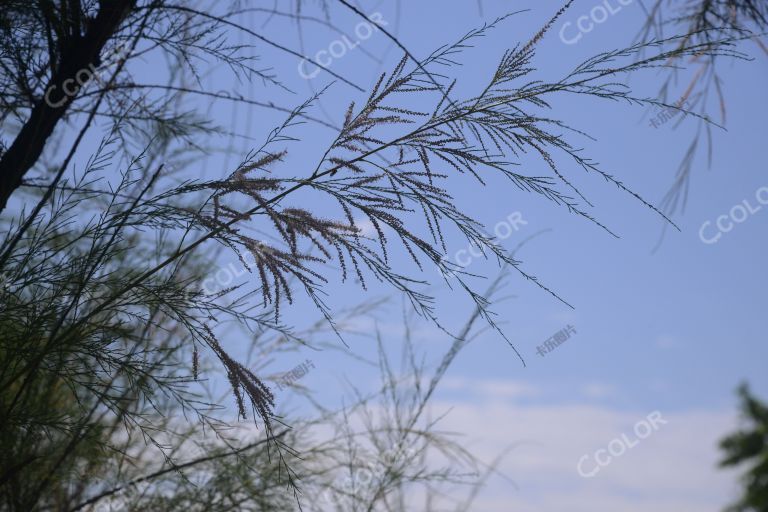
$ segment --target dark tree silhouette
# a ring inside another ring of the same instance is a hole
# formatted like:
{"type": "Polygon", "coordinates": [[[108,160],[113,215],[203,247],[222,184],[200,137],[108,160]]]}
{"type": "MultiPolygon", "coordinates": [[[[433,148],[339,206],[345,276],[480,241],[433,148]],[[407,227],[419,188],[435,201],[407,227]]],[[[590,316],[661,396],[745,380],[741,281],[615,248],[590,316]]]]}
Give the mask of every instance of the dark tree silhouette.
{"type": "Polygon", "coordinates": [[[721,440],[720,445],[724,457],[720,464],[724,467],[747,467],[746,471],[742,478],[743,488],[743,495],[737,503],[727,509],[730,512],[763,512],[768,511],[768,405],[757,399],[750,391],[748,385],[744,384],[738,390],[743,423],[743,428],[729,435],[721,440]]]}

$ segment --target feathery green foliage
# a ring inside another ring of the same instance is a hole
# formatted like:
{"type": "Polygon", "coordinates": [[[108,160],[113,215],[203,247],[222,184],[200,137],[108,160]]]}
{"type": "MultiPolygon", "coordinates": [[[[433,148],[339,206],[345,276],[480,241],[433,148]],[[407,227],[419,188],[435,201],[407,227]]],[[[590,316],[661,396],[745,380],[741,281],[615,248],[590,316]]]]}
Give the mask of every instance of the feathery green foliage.
{"type": "Polygon", "coordinates": [[[760,512],[768,509],[768,407],[751,394],[748,386],[745,384],[739,387],[738,393],[742,415],[746,424],[740,430],[729,435],[721,440],[720,446],[724,459],[720,462],[721,467],[739,467],[747,465],[747,469],[742,478],[744,488],[742,497],[738,502],[727,509],[730,512],[760,512]]]}

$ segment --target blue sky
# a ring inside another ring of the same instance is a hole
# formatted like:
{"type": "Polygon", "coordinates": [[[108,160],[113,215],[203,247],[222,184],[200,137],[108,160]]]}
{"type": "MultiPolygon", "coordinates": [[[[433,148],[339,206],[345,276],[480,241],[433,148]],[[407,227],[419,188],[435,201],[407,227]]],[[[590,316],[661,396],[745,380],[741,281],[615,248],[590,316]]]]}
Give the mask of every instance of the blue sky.
{"type": "MultiPolygon", "coordinates": [[[[451,369],[433,407],[437,412],[452,408],[443,428],[463,432],[488,459],[507,445],[526,440],[542,448],[514,450],[501,467],[519,486],[492,481],[478,510],[570,510],[610,511],[658,510],[671,512],[717,510],[734,496],[734,474],[716,471],[716,440],[735,424],[735,386],[747,380],[759,396],[768,396],[765,252],[768,204],[710,245],[698,235],[702,224],[728,212],[745,199],[757,206],[756,191],[768,185],[764,153],[768,57],[754,44],[744,42],[742,49],[756,59],[752,62],[721,63],[727,107],[727,131],[714,129],[712,163],[707,165],[704,148],[698,150],[686,210],[674,216],[682,231],[667,230],[662,245],[654,252],[663,224],[656,213],[596,175],[588,175],[563,159],[564,168],[595,206],[588,211],[619,235],[619,239],[542,199],[492,180],[486,189],[460,182],[452,191],[461,205],[491,228],[517,211],[527,223],[502,243],[511,250],[527,237],[546,230],[519,250],[522,266],[575,307],[571,309],[513,271],[504,292],[515,296],[495,306],[508,338],[526,358],[525,368],[501,336],[487,331],[466,348],[451,369]],[[574,469],[580,455],[598,449],[653,411],[660,411],[670,423],[609,467],[598,477],[585,481],[574,469]],[[542,358],[535,348],[568,324],[577,331],[568,341],[542,358]]],[[[644,107],[568,96],[553,98],[553,115],[595,138],[572,138],[602,167],[653,204],[659,204],[698,125],[692,118],[651,128],[644,107]]],[[[518,9],[532,10],[512,17],[458,58],[464,65],[448,71],[458,77],[457,96],[479,92],[505,49],[528,40],[560,6],[560,2],[484,0],[482,18],[475,1],[422,0],[406,2],[360,2],[365,13],[376,13],[416,56],[423,57],[485,21],[518,9]]],[[[561,76],[591,54],[629,45],[644,19],[639,1],[629,3],[612,14],[574,44],[565,44],[558,35],[564,24],[590,12],[598,0],[578,0],[542,41],[534,61],[542,78],[561,76]]],[[[273,65],[292,93],[256,84],[237,84],[221,68],[202,78],[207,90],[227,90],[288,106],[296,105],[332,80],[322,73],[308,80],[299,76],[299,61],[264,49],[263,60],[273,65]]],[[[328,406],[341,402],[345,377],[370,390],[378,383],[372,370],[334,352],[314,353],[307,350],[276,360],[272,369],[285,372],[310,356],[318,368],[305,378],[328,406]]],[[[379,32],[332,61],[331,68],[367,88],[401,56],[379,32]]],[[[378,312],[375,324],[399,349],[402,323],[400,298],[386,288],[373,286],[366,295],[352,285],[329,285],[329,303],[337,309],[386,294],[392,305],[378,312]]],[[[248,133],[256,142],[234,140],[235,153],[247,151],[283,119],[273,111],[219,105],[213,112],[220,122],[248,133]]],[[[312,169],[335,134],[326,128],[307,125],[295,129],[302,144],[290,146],[286,169],[312,169]]],[[[339,123],[350,100],[364,101],[365,94],[336,81],[311,113],[339,123]]],[[[459,330],[471,307],[432,274],[440,315],[448,328],[459,330]]],[[[451,341],[429,324],[417,324],[417,342],[429,361],[437,361],[451,341]]],[[[330,47],[340,36],[317,24],[304,26],[303,51],[311,56],[330,47]]],[[[645,71],[628,82],[638,96],[654,98],[666,74],[645,71]]],[[[276,39],[295,47],[297,36],[294,24],[275,18],[264,29],[276,39]]],[[[213,155],[203,166],[207,175],[225,175],[239,159],[213,155]]],[[[302,324],[318,314],[301,301],[285,317],[302,324]]],[[[500,271],[495,263],[473,259],[470,271],[492,277],[500,271]]],[[[351,336],[350,351],[371,356],[374,347],[367,338],[351,336]]],[[[336,25],[352,33],[360,21],[336,7],[336,25]]],[[[683,71],[673,95],[681,96],[694,71],[683,71]]],[[[547,173],[543,163],[532,158],[524,162],[530,172],[547,173]]],[[[449,255],[466,248],[466,243],[454,237],[449,255]]],[[[359,327],[370,331],[375,323],[361,318],[359,327]]],[[[261,25],[265,18],[254,15],[253,22],[261,25]]],[[[225,254],[222,266],[236,259],[225,254]]]]}
{"type": "MultiPolygon", "coordinates": [[[[746,379],[761,396],[768,396],[765,250],[768,207],[756,213],[712,245],[701,242],[698,229],[746,199],[755,205],[755,191],[768,184],[763,151],[767,133],[760,119],[768,113],[764,99],[768,76],[765,57],[754,44],[743,47],[756,61],[721,65],[726,82],[727,132],[715,130],[711,167],[700,149],[697,155],[687,208],[674,218],[682,232],[669,230],[659,250],[652,252],[663,226],[659,218],[643,205],[593,176],[579,176],[578,181],[596,207],[591,211],[622,238],[617,239],[539,198],[501,186],[462,189],[456,197],[490,227],[519,211],[528,223],[503,243],[510,249],[539,230],[550,230],[527,244],[518,254],[526,269],[576,307],[572,310],[512,272],[507,291],[517,296],[496,306],[506,333],[528,361],[524,369],[501,337],[488,332],[468,346],[452,368],[434,409],[453,408],[442,427],[463,432],[489,455],[518,440],[532,439],[545,448],[514,450],[502,467],[518,484],[517,490],[500,481],[492,482],[479,510],[564,510],[640,510],[717,510],[732,498],[734,475],[717,471],[715,441],[732,426],[735,415],[734,387],[746,379]],[[579,455],[599,448],[655,409],[670,419],[670,426],[587,482],[572,469],[579,455]],[[578,333],[544,358],[535,354],[536,346],[570,323],[578,333]]],[[[597,139],[579,141],[589,155],[652,203],[659,204],[697,127],[693,119],[651,128],[642,108],[609,102],[562,97],[554,101],[554,114],[597,139]]],[[[599,2],[577,1],[542,43],[535,62],[546,77],[560,74],[592,54],[629,44],[644,17],[638,3],[628,5],[570,46],[557,37],[562,24],[590,11],[599,2]]],[[[450,9],[439,9],[440,2],[403,2],[398,34],[415,55],[425,56],[440,44],[450,42],[481,21],[474,2],[452,2],[450,9]]],[[[556,2],[514,2],[514,8],[532,7],[532,11],[515,16],[463,56],[458,91],[478,91],[504,48],[530,37],[556,7],[556,2]]],[[[319,355],[319,370],[307,378],[333,401],[340,387],[335,355],[319,355]]],[[[352,51],[333,63],[333,69],[373,81],[380,67],[359,52],[352,51]]],[[[444,287],[437,291],[447,323],[457,329],[469,308],[444,287]]],[[[436,360],[449,341],[427,325],[420,332],[421,349],[436,360]]],[[[629,81],[639,96],[654,96],[665,76],[645,73],[629,81]]],[[[322,102],[328,112],[340,111],[338,102],[355,98],[354,91],[337,83],[322,102]]],[[[380,328],[396,337],[401,320],[396,298],[394,308],[378,320],[380,328]]],[[[306,49],[324,49],[333,35],[309,32],[306,49]]],[[[510,2],[484,2],[486,19],[508,12],[510,2]]],[[[372,378],[369,370],[350,367],[344,372],[358,385],[372,378]]],[[[475,259],[471,271],[493,276],[499,268],[475,259]]],[[[392,3],[367,9],[381,12],[387,21],[397,17],[392,3]]],[[[373,53],[388,45],[380,35],[366,42],[373,53]]],[[[694,71],[683,71],[675,94],[681,95],[694,71]]],[[[319,76],[304,87],[321,87],[327,80],[319,76]]],[[[360,294],[347,287],[345,299],[355,302],[360,294]]],[[[370,347],[360,341],[351,350],[365,354],[370,347]]],[[[391,65],[398,56],[391,50],[385,62],[391,65]]]]}
{"type": "MultiPolygon", "coordinates": [[[[696,158],[686,211],[673,217],[682,232],[668,229],[660,248],[653,252],[664,224],[657,215],[624,192],[562,160],[595,207],[588,211],[622,238],[615,239],[592,224],[539,197],[522,193],[500,181],[483,188],[463,182],[453,189],[457,200],[490,228],[517,211],[527,223],[502,243],[512,250],[523,238],[548,229],[520,250],[523,267],[575,307],[571,309],[514,273],[508,282],[515,297],[496,308],[507,324],[506,332],[530,363],[524,370],[503,341],[483,340],[482,350],[469,349],[453,370],[467,376],[490,375],[501,378],[523,378],[551,387],[559,399],[568,401],[571,385],[588,380],[604,380],[622,389],[613,406],[730,407],[735,384],[747,378],[758,392],[768,392],[768,378],[761,370],[766,357],[765,330],[765,272],[763,266],[768,207],[756,212],[713,244],[703,243],[698,232],[705,221],[714,221],[744,200],[759,208],[755,193],[768,182],[760,149],[766,134],[758,119],[767,106],[760,96],[768,80],[764,56],[756,45],[742,46],[756,61],[721,64],[727,101],[727,131],[714,129],[712,163],[708,166],[703,145],[696,158]],[[570,322],[579,333],[547,357],[536,356],[535,347],[570,322]]],[[[596,139],[572,138],[591,158],[653,204],[659,204],[696,129],[695,119],[650,128],[645,109],[613,102],[564,96],[553,99],[553,114],[596,139]]],[[[362,3],[367,13],[379,12],[388,25],[416,55],[423,56],[483,22],[474,2],[453,3],[451,9],[435,9],[436,2],[403,3],[399,13],[393,3],[362,3]]],[[[578,0],[542,42],[535,61],[544,77],[559,76],[592,54],[629,44],[643,18],[639,3],[629,3],[573,45],[564,44],[557,35],[562,26],[599,4],[578,0]]],[[[459,79],[457,94],[476,92],[492,72],[503,49],[528,38],[548,19],[557,3],[516,2],[515,8],[532,7],[532,11],[515,15],[459,58],[464,66],[452,70],[459,79]]],[[[380,33],[361,43],[384,63],[375,62],[356,47],[333,61],[330,68],[367,87],[400,56],[380,33]]],[[[297,94],[274,94],[284,106],[294,104],[332,81],[322,74],[304,81],[296,70],[298,62],[284,57],[277,67],[278,74],[297,94]]],[[[296,129],[298,137],[311,132],[288,162],[313,166],[334,134],[330,130],[307,126],[296,129]]],[[[336,81],[311,113],[318,115],[338,113],[364,94],[336,81]]],[[[261,111],[232,113],[238,128],[247,127],[257,141],[282,117],[278,113],[261,111]]],[[[468,306],[433,276],[435,291],[448,324],[459,325],[468,306]]],[[[309,56],[329,47],[339,36],[307,24],[304,33],[304,50],[309,56]]],[[[638,96],[654,97],[666,74],[648,72],[634,76],[629,83],[638,96]]],[[[344,286],[328,300],[339,307],[365,297],[354,287],[344,286]]],[[[492,277],[499,271],[496,263],[474,258],[469,270],[492,277]]],[[[288,40],[295,36],[295,26],[277,19],[267,27],[288,40]]],[[[485,19],[508,13],[508,3],[484,1],[485,19]]],[[[340,11],[337,25],[353,33],[358,20],[340,11]]],[[[266,94],[258,85],[234,86],[238,93],[266,94]]],[[[682,71],[676,94],[682,94],[693,71],[682,71]]],[[[544,163],[530,158],[525,167],[545,174],[544,163]]],[[[466,248],[466,242],[456,239],[448,255],[466,248]]],[[[228,88],[214,72],[211,87],[228,88]]],[[[366,297],[389,291],[375,288],[366,297]]],[[[393,323],[401,322],[395,308],[393,323]]],[[[221,108],[224,121],[230,112],[221,108]]]]}

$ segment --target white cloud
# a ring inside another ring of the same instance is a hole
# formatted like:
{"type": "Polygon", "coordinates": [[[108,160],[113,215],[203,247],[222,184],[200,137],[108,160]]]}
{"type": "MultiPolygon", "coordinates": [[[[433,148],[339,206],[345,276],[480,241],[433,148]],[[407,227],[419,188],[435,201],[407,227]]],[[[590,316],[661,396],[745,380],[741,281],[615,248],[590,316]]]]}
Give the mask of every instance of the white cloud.
{"type": "Polygon", "coordinates": [[[469,392],[482,397],[493,397],[497,399],[505,400],[515,398],[528,397],[540,395],[540,390],[532,385],[518,381],[499,379],[494,379],[476,380],[465,378],[452,377],[443,379],[440,384],[440,389],[444,390],[461,391],[469,392]]]}
{"type": "Polygon", "coordinates": [[[632,439],[634,425],[653,410],[620,411],[593,405],[524,405],[508,400],[510,396],[526,396],[537,391],[515,382],[486,381],[472,382],[453,379],[446,387],[472,388],[480,394],[469,401],[434,402],[434,411],[452,410],[439,424],[440,429],[467,434],[466,446],[484,461],[489,463],[508,446],[515,446],[498,469],[517,484],[517,489],[501,477],[493,477],[471,509],[492,512],[500,511],[571,512],[698,512],[719,511],[734,498],[736,491],[736,475],[718,469],[717,440],[735,426],[736,415],[718,411],[659,411],[668,423],[606,466],[592,478],[582,478],[575,469],[579,458],[607,446],[611,440],[625,434],[632,439]]]}
{"type": "Polygon", "coordinates": [[[584,397],[592,399],[600,399],[615,396],[616,393],[614,387],[598,382],[590,382],[581,386],[581,392],[584,397]]]}

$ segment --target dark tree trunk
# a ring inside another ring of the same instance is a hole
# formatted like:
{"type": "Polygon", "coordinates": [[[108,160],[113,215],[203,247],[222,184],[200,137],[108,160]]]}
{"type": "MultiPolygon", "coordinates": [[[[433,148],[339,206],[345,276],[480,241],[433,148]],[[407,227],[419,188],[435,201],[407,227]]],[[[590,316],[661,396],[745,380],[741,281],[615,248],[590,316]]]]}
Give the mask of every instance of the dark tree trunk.
{"type": "Polygon", "coordinates": [[[48,139],[76,96],[81,87],[77,80],[79,75],[80,81],[84,84],[93,77],[90,71],[98,65],[100,54],[108,40],[116,31],[127,14],[135,4],[135,0],[102,0],[97,16],[90,22],[83,36],[77,30],[65,41],[61,41],[59,63],[48,84],[45,95],[32,109],[31,114],[10,146],[0,159],[0,212],[4,209],[10,196],[21,184],[23,177],[38,160],[48,139]]]}

